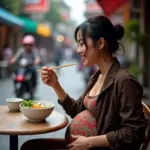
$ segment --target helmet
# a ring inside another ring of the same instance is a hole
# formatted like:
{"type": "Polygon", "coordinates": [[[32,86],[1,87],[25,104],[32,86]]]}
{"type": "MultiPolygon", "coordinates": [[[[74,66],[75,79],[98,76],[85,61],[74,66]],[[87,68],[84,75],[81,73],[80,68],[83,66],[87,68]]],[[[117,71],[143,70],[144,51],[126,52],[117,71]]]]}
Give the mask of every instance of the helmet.
{"type": "Polygon", "coordinates": [[[22,43],[25,44],[30,44],[34,45],[35,43],[35,38],[31,35],[26,35],[23,39],[22,43]]]}

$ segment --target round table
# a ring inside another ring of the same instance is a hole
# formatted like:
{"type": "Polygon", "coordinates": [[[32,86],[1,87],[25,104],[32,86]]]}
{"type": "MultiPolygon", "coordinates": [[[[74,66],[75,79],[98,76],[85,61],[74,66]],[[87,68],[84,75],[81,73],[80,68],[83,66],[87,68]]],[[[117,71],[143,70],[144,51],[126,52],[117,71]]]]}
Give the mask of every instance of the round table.
{"type": "Polygon", "coordinates": [[[47,117],[45,122],[37,123],[29,121],[21,112],[10,112],[8,108],[8,106],[0,106],[0,134],[9,135],[10,135],[10,150],[17,150],[18,148],[18,135],[27,135],[40,134],[52,132],[59,130],[67,126],[68,122],[68,120],[66,116],[54,110],[51,115],[48,118],[47,117]]]}

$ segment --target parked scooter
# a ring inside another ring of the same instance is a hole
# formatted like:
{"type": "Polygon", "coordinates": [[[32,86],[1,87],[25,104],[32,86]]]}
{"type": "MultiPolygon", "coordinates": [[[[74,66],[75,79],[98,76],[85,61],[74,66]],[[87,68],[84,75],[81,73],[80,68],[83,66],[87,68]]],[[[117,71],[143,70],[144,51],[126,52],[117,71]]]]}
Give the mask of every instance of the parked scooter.
{"type": "Polygon", "coordinates": [[[27,60],[24,58],[20,59],[17,63],[17,66],[15,71],[12,75],[13,81],[14,79],[15,93],[16,97],[22,98],[25,99],[32,99],[34,95],[34,93],[32,83],[32,73],[31,68],[33,64],[29,64],[27,60]]]}

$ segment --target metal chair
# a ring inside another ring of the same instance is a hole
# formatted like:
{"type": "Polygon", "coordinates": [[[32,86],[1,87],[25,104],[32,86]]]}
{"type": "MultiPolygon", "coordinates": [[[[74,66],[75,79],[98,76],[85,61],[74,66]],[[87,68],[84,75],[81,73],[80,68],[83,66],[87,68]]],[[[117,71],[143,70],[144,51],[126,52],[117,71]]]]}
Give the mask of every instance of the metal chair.
{"type": "Polygon", "coordinates": [[[142,103],[143,107],[143,111],[145,115],[148,120],[148,124],[146,133],[146,137],[144,143],[142,145],[141,150],[147,150],[148,146],[150,142],[150,110],[148,106],[143,102],[142,103]]]}

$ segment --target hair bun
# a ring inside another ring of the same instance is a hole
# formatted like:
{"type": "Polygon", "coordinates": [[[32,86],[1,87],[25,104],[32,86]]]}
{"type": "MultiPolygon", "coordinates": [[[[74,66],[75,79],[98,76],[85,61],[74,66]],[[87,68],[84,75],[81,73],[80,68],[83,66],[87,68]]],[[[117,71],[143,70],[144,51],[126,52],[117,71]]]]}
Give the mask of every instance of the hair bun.
{"type": "Polygon", "coordinates": [[[121,25],[118,24],[114,26],[115,32],[116,32],[116,36],[117,40],[119,40],[123,38],[124,34],[124,27],[121,25]]]}

